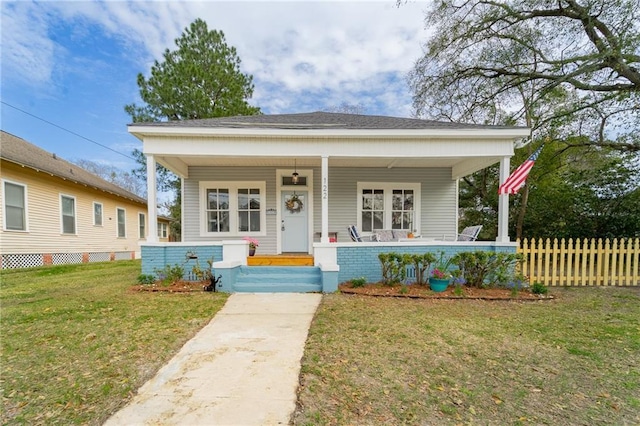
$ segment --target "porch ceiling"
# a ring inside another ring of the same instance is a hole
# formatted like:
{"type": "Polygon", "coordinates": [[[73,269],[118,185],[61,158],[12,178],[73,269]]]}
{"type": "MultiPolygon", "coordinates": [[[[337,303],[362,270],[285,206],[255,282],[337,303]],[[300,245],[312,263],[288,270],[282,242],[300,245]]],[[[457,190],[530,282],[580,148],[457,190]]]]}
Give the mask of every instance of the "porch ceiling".
{"type": "MultiPolygon", "coordinates": [[[[448,168],[452,169],[452,179],[456,179],[500,162],[500,156],[479,156],[462,158],[458,157],[344,157],[334,156],[329,158],[329,167],[348,168],[448,168]]],[[[188,173],[188,167],[249,167],[308,168],[321,166],[321,157],[307,157],[293,156],[284,158],[272,156],[187,156],[155,156],[158,162],[171,170],[178,172],[186,177],[188,173]]]]}

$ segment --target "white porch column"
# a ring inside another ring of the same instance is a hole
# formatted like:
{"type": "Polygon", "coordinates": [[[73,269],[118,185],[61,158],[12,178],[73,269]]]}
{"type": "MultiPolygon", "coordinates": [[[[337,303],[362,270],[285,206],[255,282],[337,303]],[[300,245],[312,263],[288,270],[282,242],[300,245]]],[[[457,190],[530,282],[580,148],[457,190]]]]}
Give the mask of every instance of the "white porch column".
{"type": "MultiPolygon", "coordinates": [[[[498,229],[496,241],[499,242],[508,242],[510,241],[508,233],[509,213],[509,194],[499,195],[498,218],[498,229]]],[[[500,162],[500,166],[499,183],[501,184],[508,178],[510,170],[510,157],[503,157],[500,162]]]]}
{"type": "Polygon", "coordinates": [[[157,229],[157,214],[156,171],[156,162],[153,155],[146,155],[147,177],[147,194],[148,216],[148,227],[149,233],[147,237],[147,242],[158,242],[157,229]]]}
{"type": "Polygon", "coordinates": [[[329,243],[328,224],[328,201],[329,197],[328,166],[328,156],[322,156],[321,167],[321,208],[322,213],[321,222],[321,243],[329,243]]]}

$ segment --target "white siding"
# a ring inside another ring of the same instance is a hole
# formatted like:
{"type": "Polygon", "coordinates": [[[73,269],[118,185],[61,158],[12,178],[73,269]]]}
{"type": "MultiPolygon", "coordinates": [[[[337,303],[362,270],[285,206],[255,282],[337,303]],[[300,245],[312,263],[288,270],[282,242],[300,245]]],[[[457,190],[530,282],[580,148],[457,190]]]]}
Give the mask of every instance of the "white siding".
{"type": "MultiPolygon", "coordinates": [[[[451,180],[451,168],[333,168],[329,167],[329,232],[338,232],[339,241],[350,241],[346,231],[348,226],[357,222],[357,182],[416,182],[421,184],[421,234],[426,237],[436,237],[441,238],[445,235],[450,238],[455,237],[457,222],[457,202],[456,181],[451,180]]],[[[201,237],[199,229],[200,214],[199,181],[266,181],[266,208],[280,208],[276,203],[276,168],[266,167],[243,168],[231,167],[190,167],[189,172],[190,178],[184,180],[184,196],[183,241],[210,241],[211,237],[201,237]]],[[[259,253],[276,253],[276,215],[266,215],[267,236],[259,238],[260,244],[259,253]]],[[[314,183],[314,221],[313,228],[314,232],[321,232],[321,171],[319,167],[313,169],[314,183]]]]}

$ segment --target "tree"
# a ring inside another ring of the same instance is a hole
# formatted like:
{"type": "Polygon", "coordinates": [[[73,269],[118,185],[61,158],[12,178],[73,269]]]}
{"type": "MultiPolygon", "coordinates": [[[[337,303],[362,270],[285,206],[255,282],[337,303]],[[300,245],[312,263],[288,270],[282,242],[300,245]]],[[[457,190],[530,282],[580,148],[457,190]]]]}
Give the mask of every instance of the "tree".
{"type": "Polygon", "coordinates": [[[478,108],[484,110],[484,117],[490,117],[492,111],[502,110],[515,111],[511,116],[522,121],[528,106],[517,99],[528,92],[532,103],[543,103],[560,88],[574,99],[570,106],[558,109],[537,124],[541,126],[567,116],[579,116],[583,121],[580,134],[591,136],[585,142],[625,150],[640,151],[638,103],[640,96],[640,0],[560,0],[556,1],[540,0],[501,1],[489,0],[436,0],[426,15],[426,26],[434,30],[425,47],[426,53],[416,64],[410,76],[410,83],[414,92],[414,104],[417,114],[462,119],[478,115],[478,108]]]}
{"type": "Polygon", "coordinates": [[[252,76],[242,73],[240,69],[240,61],[235,48],[227,46],[223,31],[208,30],[206,22],[197,18],[176,41],[177,51],[164,50],[164,62],[155,61],[148,79],[140,73],[137,78],[141,99],[147,104],[143,106],[132,104],[125,106],[125,110],[132,118],[134,122],[151,121],[197,119],[237,115],[251,115],[259,113],[259,108],[250,106],[247,101],[253,94],[252,76]]]}
{"type": "Polygon", "coordinates": [[[146,197],[146,186],[143,179],[141,179],[134,173],[126,172],[113,166],[98,163],[88,160],[79,159],[74,161],[74,163],[97,176],[126,190],[141,197],[146,197]]]}
{"type": "MultiPolygon", "coordinates": [[[[540,178],[555,179],[569,163],[564,159],[602,153],[609,147],[622,151],[640,152],[640,116],[637,111],[640,92],[638,42],[640,38],[638,0],[615,1],[593,0],[587,2],[534,0],[508,1],[472,0],[464,1],[437,0],[427,13],[426,22],[434,34],[426,43],[424,57],[419,59],[409,77],[414,94],[415,114],[428,118],[489,124],[525,125],[533,130],[529,146],[517,151],[512,164],[520,164],[539,144],[547,145],[520,194],[512,198],[511,216],[514,220],[515,236],[522,237],[531,189],[540,178]]],[[[465,178],[461,184],[460,204],[470,219],[484,224],[483,237],[495,230],[497,197],[497,168],[493,167],[465,178]]]]}
{"type": "MultiPolygon", "coordinates": [[[[209,31],[206,22],[197,18],[175,42],[178,50],[165,50],[163,62],[155,61],[148,79],[139,73],[137,79],[141,98],[146,104],[142,106],[131,104],[125,106],[125,110],[131,117],[134,122],[147,122],[210,118],[226,116],[260,114],[259,108],[249,105],[248,100],[252,96],[254,88],[251,76],[240,72],[240,61],[235,48],[227,45],[223,32],[214,30],[209,31]]],[[[158,163],[157,170],[159,188],[164,191],[174,191],[175,197],[172,205],[163,205],[172,214],[172,235],[180,235],[180,179],[158,163]]],[[[135,149],[133,153],[140,166],[133,171],[133,175],[146,179],[146,159],[141,151],[135,149]]]]}

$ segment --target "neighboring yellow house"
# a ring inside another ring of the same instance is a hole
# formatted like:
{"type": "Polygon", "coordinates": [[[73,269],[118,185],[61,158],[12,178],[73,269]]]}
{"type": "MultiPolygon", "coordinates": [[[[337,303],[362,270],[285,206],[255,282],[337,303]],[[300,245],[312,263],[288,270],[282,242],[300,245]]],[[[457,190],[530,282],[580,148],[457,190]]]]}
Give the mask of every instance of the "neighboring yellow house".
{"type": "MultiPolygon", "coordinates": [[[[132,259],[140,257],[140,243],[146,241],[148,229],[146,200],[109,182],[14,135],[0,131],[0,218],[2,225],[0,244],[0,268],[17,268],[56,264],[132,259]]],[[[158,235],[160,241],[169,241],[169,218],[159,217],[158,230],[167,229],[167,234],[158,235]]]]}

